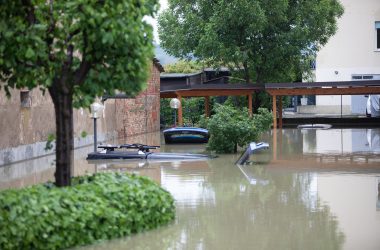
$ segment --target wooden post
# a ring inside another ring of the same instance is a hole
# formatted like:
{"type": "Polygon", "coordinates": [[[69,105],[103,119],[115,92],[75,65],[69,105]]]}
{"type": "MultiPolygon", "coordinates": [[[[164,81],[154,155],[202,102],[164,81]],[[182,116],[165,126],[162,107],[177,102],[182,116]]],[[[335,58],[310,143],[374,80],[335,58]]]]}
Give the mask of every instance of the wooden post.
{"type": "Polygon", "coordinates": [[[206,117],[210,117],[210,105],[209,96],[206,96],[205,99],[205,113],[206,117]]]}
{"type": "Polygon", "coordinates": [[[182,97],[179,95],[177,95],[178,100],[179,98],[180,104],[180,105],[178,109],[178,122],[179,126],[183,126],[183,118],[182,103],[182,97]]]}
{"type": "Polygon", "coordinates": [[[282,108],[283,110],[282,96],[279,96],[279,112],[278,110],[279,114],[278,112],[279,118],[279,127],[281,130],[282,126],[282,108]]]}
{"type": "Polygon", "coordinates": [[[273,95],[272,98],[273,108],[272,106],[273,112],[273,128],[277,128],[277,104],[276,100],[277,96],[275,95],[273,95]]]}
{"type": "Polygon", "coordinates": [[[249,114],[251,118],[253,113],[252,110],[252,94],[249,94],[248,97],[248,104],[249,114]]]}

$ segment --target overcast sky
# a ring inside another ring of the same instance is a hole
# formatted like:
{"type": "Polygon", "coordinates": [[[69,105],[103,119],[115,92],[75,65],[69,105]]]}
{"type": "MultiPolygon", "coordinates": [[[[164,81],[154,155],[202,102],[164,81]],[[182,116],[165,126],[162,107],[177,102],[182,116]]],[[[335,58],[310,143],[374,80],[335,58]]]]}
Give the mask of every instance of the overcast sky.
{"type": "MultiPolygon", "coordinates": [[[[152,18],[146,18],[146,21],[152,25],[154,30],[154,38],[157,43],[159,43],[157,27],[157,20],[152,18]]],[[[160,4],[160,9],[158,15],[163,9],[167,8],[167,0],[159,0],[160,4]]]]}

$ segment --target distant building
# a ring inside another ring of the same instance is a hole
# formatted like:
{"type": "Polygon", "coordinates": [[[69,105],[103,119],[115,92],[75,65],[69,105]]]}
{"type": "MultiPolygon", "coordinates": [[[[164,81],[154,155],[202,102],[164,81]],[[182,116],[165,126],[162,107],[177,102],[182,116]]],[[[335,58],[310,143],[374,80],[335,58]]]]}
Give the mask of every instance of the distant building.
{"type": "MultiPolygon", "coordinates": [[[[317,54],[315,77],[317,82],[340,81],[363,80],[380,80],[380,0],[339,0],[344,7],[344,14],[338,21],[338,28],[337,32],[317,54]]],[[[322,110],[329,113],[341,113],[341,103],[343,114],[365,114],[366,102],[367,100],[365,96],[316,96],[316,102],[317,110],[322,110]]]]}
{"type": "Polygon", "coordinates": [[[229,78],[230,76],[230,72],[228,68],[215,69],[211,68],[206,68],[201,71],[194,73],[164,73],[166,72],[161,73],[160,78],[161,86],[161,90],[166,90],[182,88],[188,88],[195,85],[202,84],[223,84],[231,82],[229,78]]]}
{"type": "Polygon", "coordinates": [[[154,59],[151,69],[151,75],[148,81],[147,88],[137,96],[133,98],[128,98],[116,99],[115,104],[116,112],[115,116],[117,133],[119,138],[125,138],[129,136],[151,132],[160,131],[160,73],[164,71],[164,70],[158,59],[154,59]]]}
{"type": "Polygon", "coordinates": [[[161,73],[160,78],[161,86],[161,90],[177,89],[182,88],[187,88],[194,85],[203,83],[203,74],[202,72],[198,72],[196,73],[161,73]]]}

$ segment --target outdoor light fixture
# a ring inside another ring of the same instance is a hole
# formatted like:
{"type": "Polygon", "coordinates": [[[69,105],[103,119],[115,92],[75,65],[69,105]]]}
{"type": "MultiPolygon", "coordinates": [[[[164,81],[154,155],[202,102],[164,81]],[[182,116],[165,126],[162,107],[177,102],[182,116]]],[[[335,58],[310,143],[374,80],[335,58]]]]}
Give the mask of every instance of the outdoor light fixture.
{"type": "Polygon", "coordinates": [[[100,117],[100,115],[104,108],[104,105],[98,103],[94,103],[90,105],[91,114],[91,118],[93,118],[94,122],[94,152],[98,151],[97,150],[97,124],[96,119],[100,117]]]}
{"type": "Polygon", "coordinates": [[[91,118],[97,119],[98,118],[99,118],[100,113],[103,111],[104,107],[102,104],[96,103],[94,103],[90,105],[91,114],[91,118]]]}
{"type": "Polygon", "coordinates": [[[176,126],[176,109],[178,109],[179,108],[181,104],[180,100],[176,98],[172,98],[170,101],[170,107],[174,109],[174,126],[176,126]]]}
{"type": "Polygon", "coordinates": [[[179,99],[175,98],[172,98],[170,102],[170,107],[174,109],[178,109],[180,105],[180,103],[179,99]]]}

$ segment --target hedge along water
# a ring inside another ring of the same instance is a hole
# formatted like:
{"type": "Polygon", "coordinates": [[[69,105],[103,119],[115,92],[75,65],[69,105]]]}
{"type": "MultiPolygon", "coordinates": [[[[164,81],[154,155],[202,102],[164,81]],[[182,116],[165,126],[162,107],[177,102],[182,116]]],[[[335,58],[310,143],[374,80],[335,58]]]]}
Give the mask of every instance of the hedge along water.
{"type": "Polygon", "coordinates": [[[74,178],[72,187],[58,188],[51,184],[37,185],[18,190],[7,190],[0,192],[0,249],[63,249],[76,246],[89,244],[99,240],[105,240],[120,237],[158,227],[173,221],[175,214],[174,200],[170,194],[148,178],[129,174],[111,173],[99,173],[94,175],[74,178]]]}

